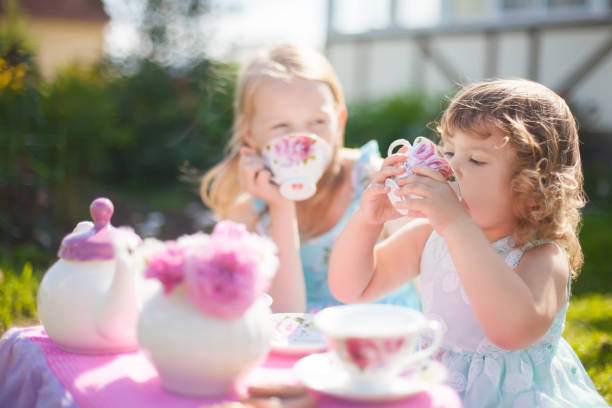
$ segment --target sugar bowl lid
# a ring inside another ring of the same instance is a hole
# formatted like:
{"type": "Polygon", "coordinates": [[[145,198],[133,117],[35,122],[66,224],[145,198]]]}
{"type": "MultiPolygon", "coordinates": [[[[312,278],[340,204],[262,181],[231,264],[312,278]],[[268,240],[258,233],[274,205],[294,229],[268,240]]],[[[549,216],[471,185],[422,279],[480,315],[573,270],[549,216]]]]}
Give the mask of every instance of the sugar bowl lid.
{"type": "Polygon", "coordinates": [[[65,237],[62,241],[58,254],[60,258],[65,259],[85,261],[96,260],[109,260],[114,258],[113,240],[120,231],[109,223],[114,211],[114,206],[110,199],[102,197],[94,200],[90,206],[90,213],[93,223],[89,222],[82,222],[78,224],[74,231],[65,237]]]}

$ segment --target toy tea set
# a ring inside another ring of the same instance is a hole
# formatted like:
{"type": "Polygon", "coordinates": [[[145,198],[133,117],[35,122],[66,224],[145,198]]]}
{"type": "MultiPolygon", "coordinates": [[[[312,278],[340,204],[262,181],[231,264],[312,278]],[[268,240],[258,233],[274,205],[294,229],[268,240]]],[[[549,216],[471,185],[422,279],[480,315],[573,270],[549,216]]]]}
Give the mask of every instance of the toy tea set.
{"type": "Polygon", "coordinates": [[[261,153],[267,166],[272,172],[274,181],[279,185],[280,193],[287,198],[296,201],[307,199],[315,194],[317,182],[323,174],[332,157],[332,147],[323,139],[312,133],[293,133],[275,138],[267,143],[263,148],[261,153]]]}
{"type": "MultiPolygon", "coordinates": [[[[97,198],[90,206],[92,221],[82,221],[63,240],[58,253],[60,259],[44,274],[38,290],[38,311],[41,322],[51,339],[64,351],[91,354],[128,352],[140,349],[153,363],[165,389],[178,394],[195,397],[223,396],[233,394],[239,381],[271,352],[302,357],[293,367],[297,377],[308,388],[344,399],[364,401],[384,401],[402,398],[422,391],[446,378],[446,369],[430,358],[441,343],[440,325],[427,319],[420,312],[397,306],[373,304],[349,305],[326,308],[317,314],[301,313],[271,313],[271,298],[265,293],[278,267],[276,247],[271,240],[247,231],[243,225],[227,221],[218,222],[211,234],[198,233],[163,242],[149,238],[143,240],[128,227],[115,228],[109,223],[115,207],[109,199],[97,198]],[[419,351],[418,338],[427,332],[433,337],[432,345],[419,351]]],[[[283,194],[298,200],[313,194],[318,180],[329,162],[332,148],[314,135],[294,134],[270,141],[263,153],[283,194]]]]}
{"type": "MultiPolygon", "coordinates": [[[[459,187],[454,173],[449,163],[445,159],[434,143],[425,137],[420,136],[415,139],[413,144],[404,139],[399,139],[392,142],[389,146],[387,155],[390,156],[396,147],[401,146],[407,146],[411,148],[407,151],[399,154],[406,156],[406,159],[402,165],[404,172],[398,176],[386,179],[384,185],[390,189],[388,195],[389,199],[399,213],[403,215],[407,214],[408,210],[396,207],[403,199],[395,193],[400,189],[398,182],[399,178],[414,174],[412,168],[416,166],[422,166],[431,168],[439,172],[449,184],[459,198],[460,196],[459,187]]],[[[418,197],[411,194],[411,198],[418,197]]]]}

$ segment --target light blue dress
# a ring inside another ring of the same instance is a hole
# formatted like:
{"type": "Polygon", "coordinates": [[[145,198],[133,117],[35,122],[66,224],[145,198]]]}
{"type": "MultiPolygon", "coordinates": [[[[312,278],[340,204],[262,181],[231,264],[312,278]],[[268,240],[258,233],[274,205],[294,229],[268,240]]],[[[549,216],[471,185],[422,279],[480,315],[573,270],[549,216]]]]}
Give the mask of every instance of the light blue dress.
{"type": "MultiPolygon", "coordinates": [[[[352,196],[351,201],[345,213],[335,226],[324,234],[300,243],[300,252],[306,286],[307,304],[307,311],[316,311],[328,306],[341,304],[331,294],[328,283],[328,270],[329,256],[335,240],[348,221],[350,217],[358,208],[362,193],[370,181],[370,175],[375,171],[379,165],[380,154],[377,142],[372,140],[361,147],[359,157],[353,167],[351,176],[352,188],[352,196]]],[[[415,309],[420,310],[420,301],[417,291],[412,283],[408,283],[377,302],[401,305],[415,309]]],[[[259,213],[263,213],[260,221],[257,226],[257,231],[266,235],[269,219],[264,201],[257,199],[254,202],[254,209],[259,213]]]]}
{"type": "MultiPolygon", "coordinates": [[[[592,382],[572,348],[561,336],[569,301],[557,314],[552,325],[545,335],[529,347],[520,350],[510,351],[497,347],[487,338],[477,322],[463,289],[443,238],[434,231],[426,242],[421,261],[421,293],[424,313],[428,318],[438,320],[442,325],[444,333],[443,345],[436,357],[449,369],[448,382],[460,395],[466,408],[483,407],[608,407],[607,403],[597,392],[592,382]]],[[[522,256],[532,245],[517,249],[509,236],[494,243],[494,247],[510,267],[516,268],[522,256]]]]}

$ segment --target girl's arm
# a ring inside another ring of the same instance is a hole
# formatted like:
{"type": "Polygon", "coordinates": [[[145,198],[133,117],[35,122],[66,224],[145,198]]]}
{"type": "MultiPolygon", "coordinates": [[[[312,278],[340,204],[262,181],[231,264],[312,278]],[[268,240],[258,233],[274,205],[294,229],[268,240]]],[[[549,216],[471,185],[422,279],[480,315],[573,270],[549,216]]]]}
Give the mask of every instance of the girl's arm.
{"type": "Polygon", "coordinates": [[[384,160],[382,169],[373,176],[371,184],[363,193],[360,205],[336,240],[330,257],[328,278],[331,292],[340,301],[344,303],[377,300],[419,274],[420,253],[431,230],[427,222],[423,220],[414,220],[381,244],[376,245],[386,221],[400,216],[390,203],[386,195],[389,190],[382,185],[386,178],[400,174],[403,170],[396,166],[406,158],[399,155],[393,155],[384,160]]]}
{"type": "Polygon", "coordinates": [[[492,342],[504,349],[519,349],[530,345],[544,334],[550,327],[558,310],[562,307],[567,298],[566,288],[569,276],[569,264],[563,251],[553,244],[539,246],[525,253],[516,270],[511,269],[491,244],[483,231],[478,227],[458,201],[453,191],[437,172],[427,168],[413,169],[418,175],[410,178],[403,189],[398,192],[403,195],[417,194],[425,198],[417,199],[406,198],[405,208],[424,213],[436,231],[444,238],[469,302],[483,331],[492,342]]]}
{"type": "MultiPolygon", "coordinates": [[[[271,182],[271,174],[252,149],[242,148],[239,166],[241,187],[253,196],[263,199],[268,205],[270,213],[270,220],[269,235],[278,247],[279,268],[270,286],[269,293],[273,299],[272,310],[276,312],[304,312],[306,308],[306,292],[302,266],[299,250],[300,246],[295,204],[281,196],[276,185],[271,182]]],[[[228,213],[230,218],[247,223],[250,229],[254,228],[257,216],[252,206],[252,198],[247,196],[248,198],[237,203],[228,213]]]]}
{"type": "Polygon", "coordinates": [[[273,312],[306,312],[306,291],[300,252],[300,245],[299,232],[295,204],[289,200],[285,205],[270,206],[270,223],[269,232],[271,237],[275,242],[278,248],[279,268],[270,286],[269,293],[273,299],[272,308],[273,312]]]}
{"type": "Polygon", "coordinates": [[[557,312],[564,304],[567,299],[567,285],[570,272],[566,255],[560,248],[553,244],[542,245],[526,252],[516,270],[512,270],[495,250],[481,230],[472,222],[462,222],[448,225],[444,230],[444,237],[467,297],[484,332],[493,343],[504,349],[519,349],[528,346],[544,335],[551,325],[557,312]]]}

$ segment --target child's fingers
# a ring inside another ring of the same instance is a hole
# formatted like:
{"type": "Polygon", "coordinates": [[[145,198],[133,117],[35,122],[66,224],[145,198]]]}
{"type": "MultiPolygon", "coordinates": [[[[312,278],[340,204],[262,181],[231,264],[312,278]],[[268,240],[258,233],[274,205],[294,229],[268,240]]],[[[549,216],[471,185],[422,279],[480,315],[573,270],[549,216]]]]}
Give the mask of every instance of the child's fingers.
{"type": "Polygon", "coordinates": [[[256,151],[253,149],[247,146],[242,146],[240,149],[239,153],[242,155],[256,155],[256,151]]]}
{"type": "Polygon", "coordinates": [[[385,184],[377,183],[370,183],[367,188],[368,195],[369,194],[377,195],[381,194],[385,194],[389,192],[389,188],[384,185],[385,184]]]}
{"type": "Polygon", "coordinates": [[[399,154],[396,153],[389,156],[383,160],[381,167],[392,166],[400,165],[406,161],[407,157],[403,155],[399,154]]]}
{"type": "Polygon", "coordinates": [[[396,191],[396,195],[404,197],[404,196],[415,195],[425,198],[431,196],[431,191],[430,187],[424,184],[420,183],[412,183],[404,186],[396,191]]]}
{"type": "Polygon", "coordinates": [[[387,178],[397,176],[403,173],[404,171],[403,167],[393,166],[385,166],[372,177],[372,182],[375,184],[384,184],[384,182],[387,178]]]}
{"type": "MultiPolygon", "coordinates": [[[[239,162],[241,166],[246,167],[265,167],[265,164],[262,158],[254,154],[248,153],[247,152],[243,153],[242,154],[242,149],[241,152],[239,162]]],[[[242,148],[245,149],[249,149],[247,148],[242,148]]]]}
{"type": "Polygon", "coordinates": [[[416,166],[412,168],[412,171],[416,174],[424,176],[440,181],[445,182],[446,180],[442,174],[436,170],[426,166],[416,166]]]}
{"type": "Polygon", "coordinates": [[[429,201],[427,198],[417,197],[409,198],[411,197],[405,197],[402,201],[397,202],[395,205],[398,209],[408,210],[409,211],[408,215],[411,216],[425,217],[429,206],[429,201]]]}
{"type": "Polygon", "coordinates": [[[272,184],[272,175],[270,171],[266,169],[264,169],[260,171],[255,175],[255,185],[259,188],[266,187],[272,184]]]}
{"type": "Polygon", "coordinates": [[[403,154],[409,151],[411,147],[407,145],[403,145],[396,153],[396,154],[398,153],[403,154]]]}

